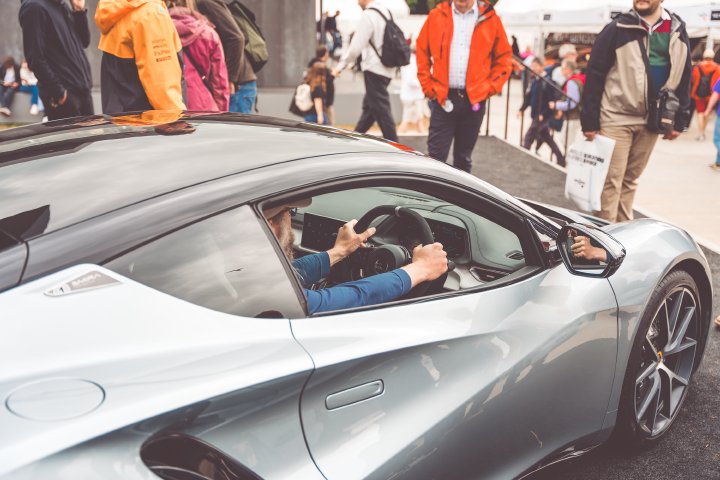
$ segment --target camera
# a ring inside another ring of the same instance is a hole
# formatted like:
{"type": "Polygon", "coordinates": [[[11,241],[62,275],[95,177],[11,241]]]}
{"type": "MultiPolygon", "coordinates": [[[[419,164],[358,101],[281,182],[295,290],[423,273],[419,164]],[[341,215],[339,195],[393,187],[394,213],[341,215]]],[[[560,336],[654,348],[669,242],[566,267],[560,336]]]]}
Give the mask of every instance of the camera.
{"type": "Polygon", "coordinates": [[[653,131],[664,134],[670,133],[674,128],[676,114],[679,111],[680,105],[679,99],[673,90],[664,88],[658,94],[655,101],[655,111],[650,114],[649,128],[653,131]]]}

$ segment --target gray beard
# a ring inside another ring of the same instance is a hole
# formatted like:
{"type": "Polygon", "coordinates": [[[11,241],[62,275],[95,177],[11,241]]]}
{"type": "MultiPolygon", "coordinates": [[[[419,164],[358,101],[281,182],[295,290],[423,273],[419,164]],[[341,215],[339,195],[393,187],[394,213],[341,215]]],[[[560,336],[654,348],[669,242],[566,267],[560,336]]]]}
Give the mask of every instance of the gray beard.
{"type": "Polygon", "coordinates": [[[291,262],[294,258],[294,249],[293,251],[295,237],[293,228],[288,225],[288,227],[282,229],[281,234],[278,240],[283,251],[291,262]]]}

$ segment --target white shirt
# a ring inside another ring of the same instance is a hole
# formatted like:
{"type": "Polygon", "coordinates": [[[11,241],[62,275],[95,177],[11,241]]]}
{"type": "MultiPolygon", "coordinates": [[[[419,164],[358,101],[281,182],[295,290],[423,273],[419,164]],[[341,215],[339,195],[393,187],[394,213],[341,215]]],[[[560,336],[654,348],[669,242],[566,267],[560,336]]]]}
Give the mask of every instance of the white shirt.
{"type": "Polygon", "coordinates": [[[9,67],[6,71],[4,79],[4,83],[10,83],[15,82],[16,77],[15,76],[15,72],[13,67],[9,67]]]}
{"type": "Polygon", "coordinates": [[[477,3],[474,3],[470,10],[463,14],[457,11],[453,2],[451,6],[453,15],[453,36],[450,49],[449,72],[449,87],[452,88],[464,89],[466,85],[467,68],[470,54],[470,46],[473,34],[479,15],[477,3]]]}
{"type": "Polygon", "coordinates": [[[401,82],[400,99],[404,102],[411,102],[424,99],[424,94],[420,83],[417,76],[417,70],[416,55],[411,53],[410,63],[408,65],[401,67],[401,82]]]}
{"type": "Polygon", "coordinates": [[[348,65],[354,63],[358,56],[362,55],[361,67],[362,71],[369,71],[390,78],[394,77],[395,67],[387,67],[383,65],[378,55],[370,44],[370,39],[378,52],[382,53],[383,40],[386,22],[384,18],[376,11],[370,9],[375,8],[380,10],[386,18],[390,18],[390,11],[375,0],[370,3],[362,13],[350,45],[337,66],[338,70],[343,70],[348,65]]]}
{"type": "Polygon", "coordinates": [[[20,67],[20,75],[23,85],[28,85],[32,86],[37,84],[38,81],[36,77],[33,72],[26,68],[20,67]]]}

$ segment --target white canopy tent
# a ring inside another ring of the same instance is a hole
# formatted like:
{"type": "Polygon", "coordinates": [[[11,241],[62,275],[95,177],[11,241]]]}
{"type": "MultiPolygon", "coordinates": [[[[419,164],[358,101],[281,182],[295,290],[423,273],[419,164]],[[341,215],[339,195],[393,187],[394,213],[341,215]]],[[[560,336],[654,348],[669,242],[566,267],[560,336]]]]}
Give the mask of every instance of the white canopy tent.
{"type": "MultiPolygon", "coordinates": [[[[628,11],[632,2],[609,2],[594,0],[577,0],[548,7],[547,2],[540,0],[506,1],[501,0],[497,5],[497,9],[509,34],[517,36],[522,45],[533,44],[536,52],[543,47],[541,42],[548,33],[598,33],[611,19],[615,13],[628,11]]],[[[699,2],[699,0],[667,0],[662,4],[665,8],[679,15],[686,22],[688,32],[691,37],[707,37],[710,46],[714,39],[720,39],[720,2],[699,2]]]]}
{"type": "MultiPolygon", "coordinates": [[[[343,21],[357,21],[362,11],[356,0],[322,0],[322,11],[321,10],[321,0],[316,0],[316,19],[318,21],[323,10],[333,16],[337,10],[341,13],[338,18],[338,22],[343,21]]],[[[406,0],[380,0],[379,2],[390,10],[395,19],[407,17],[410,13],[406,0]]]]}

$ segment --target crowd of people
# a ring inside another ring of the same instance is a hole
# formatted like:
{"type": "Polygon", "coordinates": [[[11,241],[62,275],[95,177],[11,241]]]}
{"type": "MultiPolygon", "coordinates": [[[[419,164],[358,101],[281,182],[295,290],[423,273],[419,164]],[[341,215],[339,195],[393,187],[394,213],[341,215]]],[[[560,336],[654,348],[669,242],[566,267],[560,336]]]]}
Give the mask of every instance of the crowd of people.
{"type": "MultiPolygon", "coordinates": [[[[101,70],[101,99],[103,113],[118,113],[143,110],[192,110],[252,113],[257,97],[256,73],[267,60],[267,50],[252,13],[238,1],[210,0],[99,0],[94,19],[101,33],[99,49],[103,52],[101,70]]],[[[12,115],[10,108],[15,91],[26,91],[32,95],[31,115],[44,111],[49,120],[95,114],[91,93],[92,83],[90,67],[85,51],[90,42],[89,18],[84,0],[22,0],[19,16],[26,60],[19,67],[11,56],[3,62],[0,114],[12,115]]]]}
{"type": "Polygon", "coordinates": [[[38,81],[34,74],[29,68],[24,58],[19,66],[14,57],[9,56],[4,59],[0,69],[0,78],[2,78],[2,84],[0,84],[0,113],[4,116],[9,117],[13,114],[11,109],[15,93],[20,92],[29,93],[31,96],[31,106],[29,111],[30,115],[35,115],[42,114],[44,110],[44,106],[39,97],[38,81]]]}
{"type": "MultiPolygon", "coordinates": [[[[560,45],[557,60],[548,65],[544,55],[534,55],[530,46],[521,52],[514,37],[511,47],[501,20],[488,0],[456,0],[438,3],[430,12],[415,42],[407,41],[413,52],[401,69],[387,63],[383,49],[393,14],[380,0],[357,0],[363,11],[346,48],[336,22],[340,12],[323,12],[317,24],[319,45],[305,72],[309,109],[303,112],[306,122],[334,124],[334,79],[352,65],[362,72],[366,92],[355,130],[364,133],[377,122],[384,138],[396,142],[399,133],[428,131],[428,152],[432,157],[445,162],[453,145],[453,166],[470,172],[471,157],[485,112],[487,98],[499,93],[521,61],[531,73],[518,117],[529,109],[531,121],[522,143],[528,149],[548,144],[558,165],[565,166],[564,154],[553,133],[562,131],[566,122],[570,141],[580,137],[580,129],[589,140],[599,133],[617,142],[603,196],[603,208],[595,214],[613,221],[631,218],[635,187],[658,137],[658,125],[649,125],[648,116],[658,115],[657,102],[670,91],[679,106],[671,121],[673,127],[660,133],[670,141],[688,127],[691,97],[697,114],[698,140],[704,140],[707,121],[720,96],[720,67],[714,62],[715,52],[709,49],[697,65],[691,66],[688,38],[680,19],[662,7],[661,0],[632,0],[632,9],[612,20],[598,36],[586,68],[579,69],[577,48],[571,44],[560,45]],[[389,83],[400,72],[403,119],[397,129],[390,105],[389,83]],[[626,70],[646,72],[649,89],[641,91],[626,70]]],[[[181,109],[251,113],[257,98],[257,72],[264,62],[254,56],[250,43],[259,37],[252,31],[254,16],[237,0],[100,0],[93,18],[100,30],[102,111],[112,113],[152,109],[181,109]]],[[[0,113],[9,115],[15,92],[28,92],[31,96],[31,114],[43,112],[51,119],[94,113],[89,62],[84,51],[90,43],[86,0],[22,0],[20,15],[26,60],[20,65],[10,56],[1,64],[0,113]]],[[[720,170],[720,127],[716,124],[714,139],[719,153],[711,168],[720,170]]]]}
{"type": "MultiPolygon", "coordinates": [[[[558,50],[558,60],[547,66],[544,56],[536,56],[528,46],[522,54],[516,52],[516,57],[521,58],[526,68],[524,78],[526,84],[524,101],[517,115],[521,117],[527,108],[531,107],[531,124],[526,133],[523,142],[523,148],[530,149],[534,141],[536,154],[543,144],[548,144],[558,165],[565,167],[564,154],[555,141],[554,133],[562,131],[564,125],[567,124],[568,137],[572,142],[579,133],[579,115],[582,93],[585,81],[585,75],[578,67],[578,52],[573,44],[562,44],[558,50]],[[527,80],[532,76],[532,81],[527,80]]],[[[512,51],[519,52],[516,41],[512,51]]]]}

